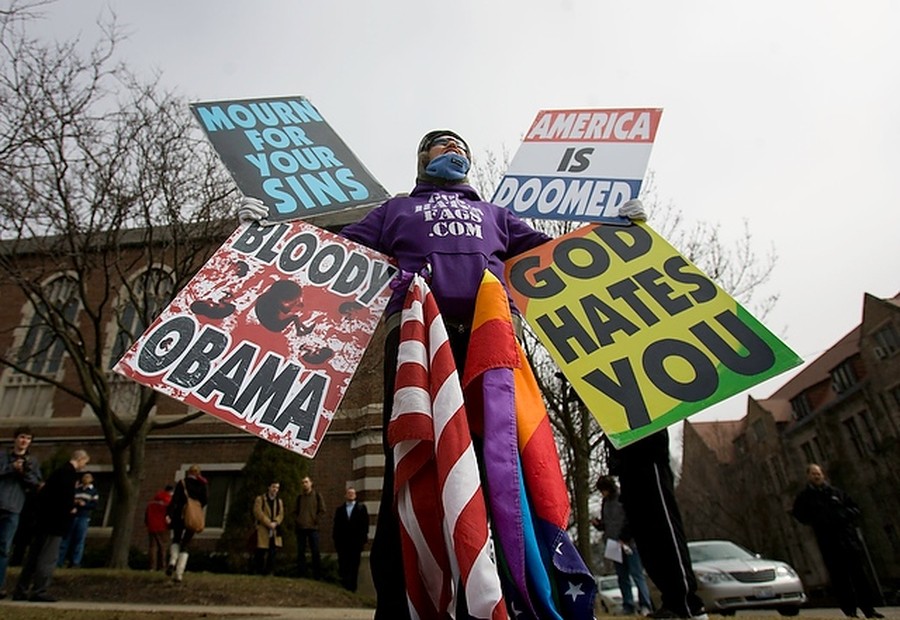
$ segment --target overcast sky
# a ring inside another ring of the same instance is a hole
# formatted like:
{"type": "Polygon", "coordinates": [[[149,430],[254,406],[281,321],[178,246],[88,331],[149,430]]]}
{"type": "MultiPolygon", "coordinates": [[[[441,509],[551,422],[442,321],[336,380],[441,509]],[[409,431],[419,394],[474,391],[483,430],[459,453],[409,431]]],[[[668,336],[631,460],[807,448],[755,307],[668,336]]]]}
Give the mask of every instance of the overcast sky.
{"type": "MultiPolygon", "coordinates": [[[[474,153],[514,151],[538,110],[558,108],[657,107],[665,109],[650,162],[660,196],[694,219],[719,223],[724,236],[738,240],[746,220],[761,255],[774,246],[779,257],[775,275],[764,293],[780,293],[780,302],[764,322],[806,360],[819,354],[859,323],[864,292],[887,298],[900,291],[900,35],[900,3],[889,0],[759,0],[748,4],[728,1],[458,0],[453,2],[304,0],[247,2],[234,0],[68,0],[46,8],[43,36],[96,38],[95,18],[112,8],[131,36],[121,47],[121,58],[141,73],[159,72],[165,84],[193,101],[287,95],[306,95],[390,193],[410,190],[414,180],[416,143],[427,130],[448,126],[466,137],[474,153]]],[[[745,410],[746,392],[697,416],[701,419],[740,417],[745,410]]],[[[766,398],[785,380],[784,375],[749,391],[755,398],[766,398]]]]}

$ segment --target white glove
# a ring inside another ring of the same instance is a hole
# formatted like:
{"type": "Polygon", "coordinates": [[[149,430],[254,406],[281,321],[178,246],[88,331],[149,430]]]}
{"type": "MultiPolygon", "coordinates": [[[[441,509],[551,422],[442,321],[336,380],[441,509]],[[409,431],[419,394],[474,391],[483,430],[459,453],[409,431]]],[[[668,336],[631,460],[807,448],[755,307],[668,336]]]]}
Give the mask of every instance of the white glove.
{"type": "Polygon", "coordinates": [[[641,199],[633,199],[626,202],[619,207],[619,215],[634,221],[645,221],[647,218],[641,199]]]}
{"type": "Polygon", "coordinates": [[[244,197],[241,202],[238,208],[238,215],[239,221],[243,223],[248,222],[264,222],[269,215],[269,211],[262,201],[258,199],[250,197],[244,197]]]}

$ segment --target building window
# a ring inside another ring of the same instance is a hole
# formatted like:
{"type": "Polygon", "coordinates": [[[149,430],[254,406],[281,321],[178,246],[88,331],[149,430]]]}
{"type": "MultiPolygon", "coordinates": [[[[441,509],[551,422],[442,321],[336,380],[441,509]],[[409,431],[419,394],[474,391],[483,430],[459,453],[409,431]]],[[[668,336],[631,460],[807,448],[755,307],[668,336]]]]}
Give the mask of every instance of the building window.
{"type": "Polygon", "coordinates": [[[886,358],[896,352],[900,347],[900,336],[898,336],[897,331],[893,325],[887,325],[873,334],[874,346],[875,355],[880,359],[886,358]]]}
{"type": "Polygon", "coordinates": [[[788,487],[788,482],[781,459],[778,455],[774,455],[768,458],[769,467],[772,473],[773,478],[776,482],[778,491],[788,487]]]}
{"type": "Polygon", "coordinates": [[[0,417],[51,417],[54,386],[42,379],[31,375],[37,375],[52,380],[61,380],[65,350],[64,342],[60,335],[62,327],[53,328],[53,324],[62,325],[74,323],[79,306],[77,295],[77,283],[72,277],[60,276],[42,286],[43,299],[29,307],[30,317],[23,329],[24,333],[13,356],[19,369],[10,368],[3,374],[2,395],[0,402],[0,417]]]}
{"type": "Polygon", "coordinates": [[[808,441],[801,444],[801,449],[803,453],[805,460],[807,464],[817,463],[818,461],[812,442],[808,441]]]}
{"type": "Polygon", "coordinates": [[[812,440],[813,445],[816,453],[820,459],[820,463],[827,460],[828,455],[820,443],[819,439],[816,435],[812,440]]]}
{"type": "Polygon", "coordinates": [[[796,419],[800,420],[811,414],[811,407],[808,399],[805,393],[801,393],[790,401],[791,406],[796,419]]]}
{"type": "Polygon", "coordinates": [[[762,419],[758,419],[753,422],[752,427],[754,435],[756,441],[762,442],[765,438],[765,428],[762,419]]]}
{"type": "Polygon", "coordinates": [[[98,503],[91,516],[90,527],[110,527],[113,525],[112,520],[112,509],[115,505],[115,501],[111,501],[114,494],[114,475],[112,471],[97,471],[91,468],[91,472],[94,478],[94,485],[99,494],[98,503]]]}
{"type": "Polygon", "coordinates": [[[864,456],[866,450],[863,438],[861,434],[855,416],[842,421],[849,438],[858,456],[864,456]]]}
{"type": "Polygon", "coordinates": [[[863,410],[859,416],[861,420],[865,431],[864,436],[867,447],[870,452],[874,450],[878,442],[878,435],[877,430],[873,422],[871,414],[868,410],[863,410]]]}
{"type": "Polygon", "coordinates": [[[121,300],[118,310],[116,336],[111,349],[110,366],[114,365],[137,338],[142,334],[149,324],[164,308],[173,297],[174,285],[171,275],[160,267],[145,270],[130,282],[120,295],[121,300]]]}
{"type": "Polygon", "coordinates": [[[897,532],[893,524],[888,523],[884,527],[885,534],[895,554],[900,553],[900,538],[898,538],[897,532]]]}
{"type": "Polygon", "coordinates": [[[832,388],[839,395],[857,383],[857,377],[852,365],[848,360],[838,366],[831,372],[832,380],[832,388]]]}
{"type": "MultiPolygon", "coordinates": [[[[207,529],[224,529],[227,523],[227,517],[231,504],[235,499],[243,481],[241,473],[244,464],[231,463],[227,464],[212,464],[200,465],[203,477],[208,481],[208,503],[206,507],[206,516],[205,525],[207,529]]],[[[189,465],[182,466],[182,472],[186,472],[189,465]]],[[[253,508],[247,507],[247,511],[253,508]]]]}
{"type": "MultiPolygon", "coordinates": [[[[130,281],[129,285],[124,287],[120,295],[120,302],[114,327],[109,333],[116,333],[110,349],[109,362],[110,369],[115,364],[138,337],[144,332],[150,321],[160,313],[171,299],[174,291],[174,284],[170,275],[163,268],[152,268],[144,271],[130,281]]],[[[111,389],[111,402],[114,409],[123,413],[132,412],[136,414],[139,406],[141,385],[111,371],[107,374],[111,389]]]]}

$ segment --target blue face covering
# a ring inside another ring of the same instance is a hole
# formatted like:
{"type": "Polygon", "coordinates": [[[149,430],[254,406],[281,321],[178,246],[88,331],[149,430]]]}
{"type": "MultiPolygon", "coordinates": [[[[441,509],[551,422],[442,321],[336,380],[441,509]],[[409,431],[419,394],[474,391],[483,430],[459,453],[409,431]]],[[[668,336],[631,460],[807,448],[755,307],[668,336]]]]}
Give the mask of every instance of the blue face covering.
{"type": "Polygon", "coordinates": [[[445,153],[431,160],[425,169],[426,173],[434,177],[452,181],[458,181],[464,179],[470,167],[470,161],[465,157],[455,153],[445,153]]]}

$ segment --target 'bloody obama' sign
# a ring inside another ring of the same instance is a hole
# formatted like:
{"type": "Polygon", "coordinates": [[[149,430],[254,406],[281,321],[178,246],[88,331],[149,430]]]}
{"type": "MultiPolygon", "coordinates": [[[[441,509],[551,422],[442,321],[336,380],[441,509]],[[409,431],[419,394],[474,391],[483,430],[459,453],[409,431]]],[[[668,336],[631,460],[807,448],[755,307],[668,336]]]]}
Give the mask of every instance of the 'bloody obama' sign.
{"type": "Polygon", "coordinates": [[[799,364],[802,360],[738,303],[644,223],[627,226],[588,225],[507,261],[506,277],[512,299],[615,446],[622,447],[799,364]]]}
{"type": "Polygon", "coordinates": [[[389,297],[389,282],[397,270],[385,256],[308,224],[298,221],[267,226],[248,224],[239,227],[114,367],[117,372],[283,447],[308,456],[314,456],[378,323],[389,297]]]}

